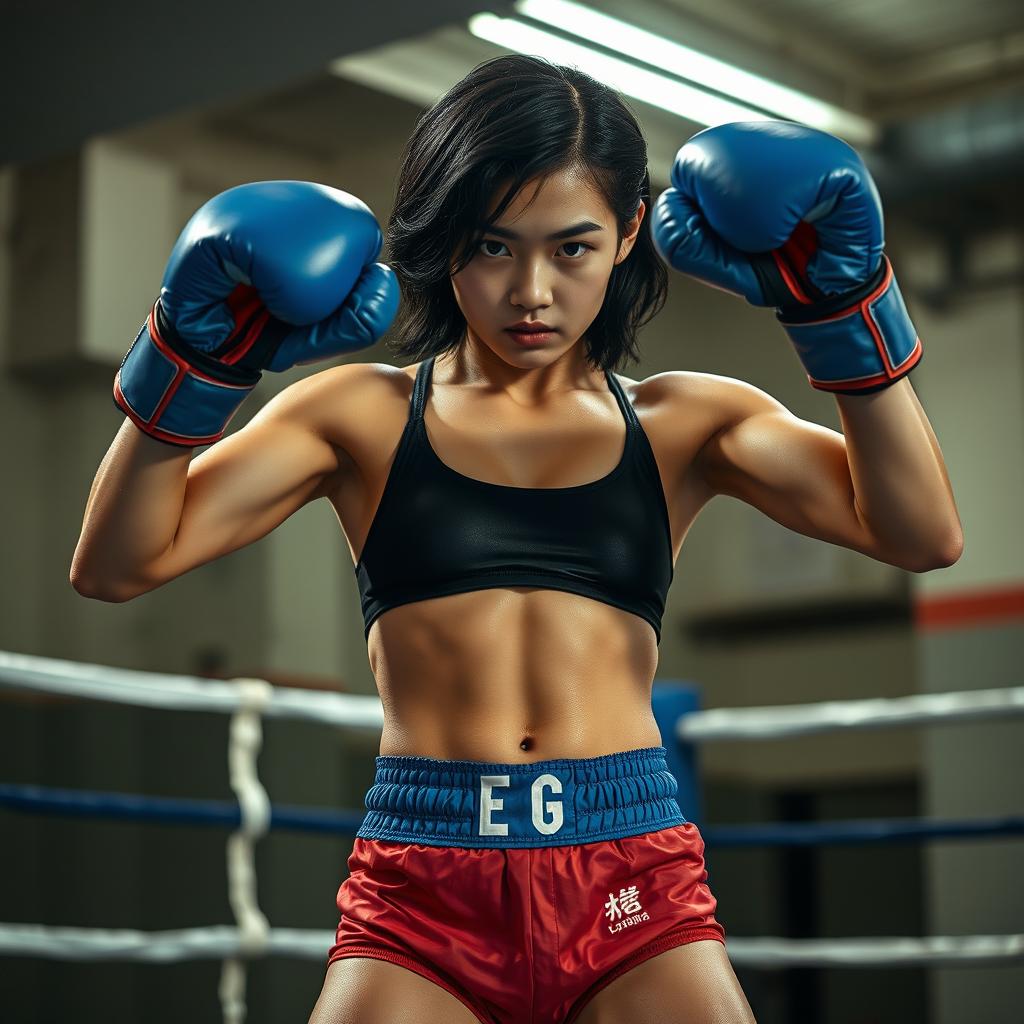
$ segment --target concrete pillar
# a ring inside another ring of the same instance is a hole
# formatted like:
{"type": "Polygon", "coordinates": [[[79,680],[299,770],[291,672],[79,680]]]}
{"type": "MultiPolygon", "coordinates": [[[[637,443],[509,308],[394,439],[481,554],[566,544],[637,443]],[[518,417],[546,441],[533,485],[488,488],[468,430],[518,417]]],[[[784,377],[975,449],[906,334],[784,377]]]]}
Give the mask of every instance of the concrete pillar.
{"type": "MultiPolygon", "coordinates": [[[[913,577],[920,691],[933,693],[1021,685],[1024,656],[1024,546],[1021,541],[1021,510],[1024,505],[1024,293],[1017,287],[957,297],[943,311],[914,306],[914,318],[926,350],[914,383],[939,439],[955,493],[965,535],[964,553],[954,566],[913,577]]],[[[930,817],[973,817],[1020,813],[1024,807],[1024,724],[1019,717],[999,721],[925,728],[922,734],[923,815],[930,817]]],[[[1024,933],[1024,889],[1020,886],[1021,838],[932,842],[926,849],[926,901],[930,934],[1024,933]]],[[[934,1024],[1000,1024],[1019,1016],[1024,967],[939,968],[929,973],[934,1024]]],[[[1021,246],[1019,237],[981,239],[972,257],[976,262],[1021,246]]]]}

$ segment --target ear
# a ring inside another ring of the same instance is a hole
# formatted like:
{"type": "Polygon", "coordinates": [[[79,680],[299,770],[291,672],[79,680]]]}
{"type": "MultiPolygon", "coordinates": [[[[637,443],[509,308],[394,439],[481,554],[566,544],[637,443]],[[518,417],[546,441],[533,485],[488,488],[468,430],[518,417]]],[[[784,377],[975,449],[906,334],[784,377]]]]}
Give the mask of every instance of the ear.
{"type": "Polygon", "coordinates": [[[628,255],[635,243],[639,230],[640,225],[646,212],[646,206],[641,199],[637,212],[628,224],[615,261],[616,265],[622,262],[628,255]]]}

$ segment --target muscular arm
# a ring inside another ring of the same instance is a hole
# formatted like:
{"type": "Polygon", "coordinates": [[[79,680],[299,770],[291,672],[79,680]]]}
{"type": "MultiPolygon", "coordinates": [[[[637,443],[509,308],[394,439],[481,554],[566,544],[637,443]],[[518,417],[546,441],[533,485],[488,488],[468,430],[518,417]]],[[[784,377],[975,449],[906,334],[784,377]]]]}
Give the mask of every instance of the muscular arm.
{"type": "MultiPolygon", "coordinates": [[[[747,502],[784,526],[805,535],[856,550],[875,559],[915,572],[949,563],[950,556],[931,539],[937,532],[922,521],[917,544],[906,543],[907,526],[896,533],[878,530],[860,509],[847,439],[841,432],[798,418],[776,400],[751,384],[726,377],[710,376],[706,400],[715,403],[718,427],[703,445],[695,460],[695,470],[714,494],[726,494],[747,502]]],[[[935,502],[932,511],[945,510],[946,502],[935,502]]],[[[906,515],[921,507],[918,503],[910,504],[906,515]]],[[[876,485],[872,507],[880,502],[876,485]]],[[[683,389],[680,377],[679,399],[681,411],[683,389]]]]}
{"type": "Polygon", "coordinates": [[[297,381],[273,398],[245,426],[191,459],[191,449],[176,450],[141,433],[126,420],[100,465],[90,493],[70,573],[72,585],[83,595],[110,601],[124,601],[152,589],[196,567],[260,539],[305,504],[319,496],[339,465],[339,447],[333,443],[356,408],[355,401],[376,372],[372,364],[345,364],[297,381]]]}
{"type": "Polygon", "coordinates": [[[167,549],[180,521],[192,449],[174,447],[151,438],[126,418],[96,471],[86,505],[80,535],[73,557],[70,572],[71,585],[82,595],[107,600],[123,600],[130,596],[130,582],[137,585],[140,568],[151,564],[167,549]]]}

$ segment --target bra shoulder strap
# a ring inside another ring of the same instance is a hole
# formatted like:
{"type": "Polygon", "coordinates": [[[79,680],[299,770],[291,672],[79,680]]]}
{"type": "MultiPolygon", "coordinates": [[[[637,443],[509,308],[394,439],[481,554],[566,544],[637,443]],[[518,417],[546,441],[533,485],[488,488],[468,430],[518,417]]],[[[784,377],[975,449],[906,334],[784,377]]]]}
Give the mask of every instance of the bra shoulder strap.
{"type": "Polygon", "coordinates": [[[612,372],[606,370],[605,373],[610,389],[617,399],[620,408],[629,428],[634,431],[639,425],[639,420],[621,384],[612,372]]]}
{"type": "Polygon", "coordinates": [[[410,421],[422,420],[424,412],[427,389],[432,376],[433,365],[436,357],[432,356],[422,362],[417,371],[411,404],[410,415],[410,421]]]}

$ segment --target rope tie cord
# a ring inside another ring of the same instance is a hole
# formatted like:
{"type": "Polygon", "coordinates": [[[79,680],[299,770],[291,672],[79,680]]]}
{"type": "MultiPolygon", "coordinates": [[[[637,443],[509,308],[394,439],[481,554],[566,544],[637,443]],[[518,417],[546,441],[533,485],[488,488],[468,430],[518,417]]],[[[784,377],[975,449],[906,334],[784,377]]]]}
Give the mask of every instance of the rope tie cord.
{"type": "Polygon", "coordinates": [[[269,830],[271,809],[269,797],[259,778],[257,760],[262,743],[261,717],[273,698],[273,687],[262,679],[238,679],[234,681],[239,696],[239,703],[230,720],[228,763],[230,784],[240,807],[240,827],[228,836],[226,850],[228,897],[238,928],[239,946],[237,955],[224,960],[218,990],[225,1024],[243,1024],[246,1014],[245,996],[246,982],[245,959],[266,954],[270,943],[270,924],[258,905],[255,863],[255,843],[269,830]]]}

